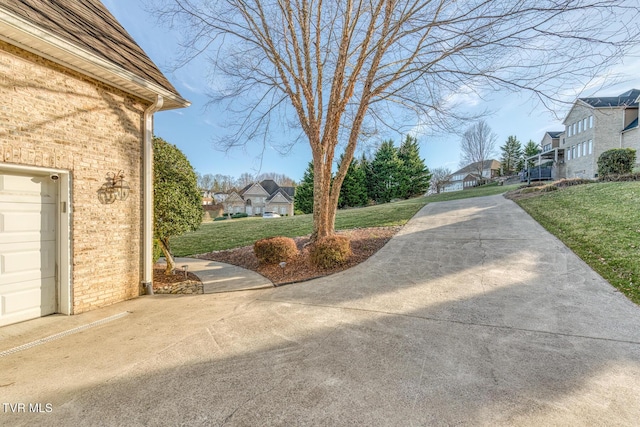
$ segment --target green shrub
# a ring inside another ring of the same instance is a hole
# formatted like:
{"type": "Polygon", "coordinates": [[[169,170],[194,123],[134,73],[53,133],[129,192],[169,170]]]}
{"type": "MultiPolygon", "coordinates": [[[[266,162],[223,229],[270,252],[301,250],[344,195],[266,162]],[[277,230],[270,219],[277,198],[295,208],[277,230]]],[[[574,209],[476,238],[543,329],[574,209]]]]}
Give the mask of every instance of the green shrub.
{"type": "Polygon", "coordinates": [[[274,264],[292,259],[298,254],[297,246],[292,238],[284,237],[272,237],[259,240],[254,243],[254,253],[261,264],[274,264]]]}
{"type": "Polygon", "coordinates": [[[636,150],[629,148],[621,148],[619,149],[614,149],[608,150],[601,154],[597,161],[598,167],[598,175],[601,179],[605,178],[609,175],[631,174],[636,160],[636,150]]]}
{"type": "Polygon", "coordinates": [[[231,214],[231,218],[235,219],[239,218],[243,218],[248,217],[248,214],[244,212],[239,212],[241,213],[236,213],[232,215],[231,214]]]}
{"type": "Polygon", "coordinates": [[[634,181],[640,181],[640,172],[632,172],[634,173],[624,174],[611,174],[600,178],[600,180],[610,182],[634,181]]]}
{"type": "Polygon", "coordinates": [[[311,262],[316,266],[322,268],[331,268],[345,263],[352,254],[349,239],[344,236],[334,235],[320,239],[311,246],[310,253],[311,262]]]}
{"type": "Polygon", "coordinates": [[[162,249],[159,242],[157,238],[153,238],[153,263],[155,264],[158,260],[163,254],[162,249]]]}
{"type": "Polygon", "coordinates": [[[555,185],[559,188],[563,188],[578,185],[593,183],[595,181],[591,180],[582,178],[569,178],[567,179],[562,179],[553,183],[555,185]]]}

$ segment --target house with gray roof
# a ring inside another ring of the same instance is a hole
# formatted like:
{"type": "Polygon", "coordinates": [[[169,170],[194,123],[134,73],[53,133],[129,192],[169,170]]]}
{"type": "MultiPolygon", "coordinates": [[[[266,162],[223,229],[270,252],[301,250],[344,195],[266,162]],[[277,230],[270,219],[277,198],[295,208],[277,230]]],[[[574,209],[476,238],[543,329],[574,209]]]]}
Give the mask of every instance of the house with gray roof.
{"type": "Polygon", "coordinates": [[[271,212],[290,216],[294,214],[294,205],[295,187],[284,186],[280,186],[273,180],[267,179],[260,182],[253,183],[246,186],[240,190],[232,190],[224,201],[225,212],[233,214],[238,213],[246,213],[250,216],[257,215],[261,215],[267,212],[271,212]]]}
{"type": "Polygon", "coordinates": [[[640,97],[640,90],[632,89],[617,96],[578,98],[564,120],[565,130],[560,139],[559,149],[561,154],[556,161],[564,163],[564,177],[570,178],[575,177],[593,178],[597,176],[597,160],[602,153],[613,148],[632,148],[640,152],[640,132],[638,128],[638,108],[640,97]]]}
{"type": "Polygon", "coordinates": [[[494,159],[477,162],[468,165],[452,173],[448,182],[443,188],[442,192],[457,191],[472,188],[479,185],[484,181],[493,179],[500,175],[501,163],[494,159]]]}
{"type": "Polygon", "coordinates": [[[53,313],[76,314],[135,297],[151,289],[153,274],[152,242],[153,232],[152,142],[154,113],[161,110],[183,108],[189,105],[148,56],[99,0],[2,0],[0,6],[0,229],[0,326],[44,316],[53,313]]]}

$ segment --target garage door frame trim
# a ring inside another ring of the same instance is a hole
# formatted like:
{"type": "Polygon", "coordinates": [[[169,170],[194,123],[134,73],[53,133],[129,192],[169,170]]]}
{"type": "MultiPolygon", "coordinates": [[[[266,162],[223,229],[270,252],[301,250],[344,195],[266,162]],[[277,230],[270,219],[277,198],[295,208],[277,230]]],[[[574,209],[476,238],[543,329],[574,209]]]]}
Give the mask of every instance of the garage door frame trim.
{"type": "Polygon", "coordinates": [[[0,171],[13,172],[30,173],[37,175],[56,174],[58,177],[58,196],[56,249],[56,258],[57,308],[55,312],[68,315],[73,314],[72,295],[71,264],[71,239],[70,228],[72,211],[72,207],[70,202],[71,196],[71,177],[69,171],[65,170],[49,168],[35,167],[2,163],[0,166],[0,171]]]}

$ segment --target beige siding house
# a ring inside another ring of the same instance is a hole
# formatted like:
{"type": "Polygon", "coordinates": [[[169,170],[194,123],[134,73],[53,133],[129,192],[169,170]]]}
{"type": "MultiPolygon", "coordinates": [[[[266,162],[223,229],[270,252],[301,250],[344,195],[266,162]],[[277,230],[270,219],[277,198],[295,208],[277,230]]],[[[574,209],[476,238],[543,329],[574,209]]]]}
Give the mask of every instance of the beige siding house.
{"type": "Polygon", "coordinates": [[[233,214],[236,213],[246,213],[250,216],[257,215],[261,215],[266,212],[274,212],[279,214],[292,216],[294,213],[294,205],[293,201],[295,192],[295,187],[281,187],[272,180],[264,180],[260,182],[251,184],[238,191],[232,191],[224,201],[225,212],[233,214]]]}
{"type": "Polygon", "coordinates": [[[152,155],[151,146],[153,115],[156,111],[185,107],[189,105],[99,0],[70,1],[62,0],[3,0],[0,4],[0,257],[0,326],[55,313],[74,314],[133,298],[150,287],[152,276],[152,155]]]}

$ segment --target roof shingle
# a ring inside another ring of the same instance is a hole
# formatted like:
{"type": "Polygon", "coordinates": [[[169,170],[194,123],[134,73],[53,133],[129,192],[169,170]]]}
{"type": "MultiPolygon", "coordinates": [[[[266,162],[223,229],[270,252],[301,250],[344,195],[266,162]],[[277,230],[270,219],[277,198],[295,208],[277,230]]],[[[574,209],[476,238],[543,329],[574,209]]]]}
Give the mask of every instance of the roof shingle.
{"type": "Polygon", "coordinates": [[[90,52],[144,79],[154,83],[174,94],[180,96],[178,92],[153,62],[102,3],[98,0],[2,0],[0,7],[11,13],[80,48],[90,52]]]}
{"type": "Polygon", "coordinates": [[[578,98],[582,101],[594,107],[599,108],[607,107],[638,106],[638,101],[640,97],[640,90],[636,89],[632,89],[616,97],[600,97],[578,98]]]}

